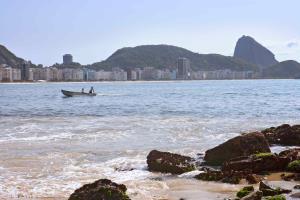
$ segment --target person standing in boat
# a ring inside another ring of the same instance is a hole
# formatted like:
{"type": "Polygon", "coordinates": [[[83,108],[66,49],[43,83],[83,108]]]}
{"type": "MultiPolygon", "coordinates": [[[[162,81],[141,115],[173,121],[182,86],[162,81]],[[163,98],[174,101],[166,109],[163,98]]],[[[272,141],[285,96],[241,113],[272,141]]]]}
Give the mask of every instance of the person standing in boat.
{"type": "Polygon", "coordinates": [[[94,90],[92,86],[91,89],[89,91],[90,94],[94,93],[94,90]]]}
{"type": "Polygon", "coordinates": [[[81,92],[84,93],[84,88],[82,88],[81,92]]]}

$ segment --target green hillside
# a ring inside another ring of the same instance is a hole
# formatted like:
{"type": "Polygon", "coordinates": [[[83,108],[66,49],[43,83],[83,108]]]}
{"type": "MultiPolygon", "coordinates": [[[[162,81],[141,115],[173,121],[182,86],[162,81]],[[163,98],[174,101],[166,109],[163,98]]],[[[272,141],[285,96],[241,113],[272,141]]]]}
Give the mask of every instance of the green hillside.
{"type": "Polygon", "coordinates": [[[141,68],[145,67],[166,68],[172,68],[176,67],[176,62],[179,57],[183,57],[188,58],[191,62],[191,66],[193,70],[211,70],[226,69],[230,69],[238,71],[247,70],[257,70],[257,67],[253,65],[239,59],[227,56],[224,56],[216,54],[200,54],[192,52],[186,49],[174,46],[166,45],[142,45],[144,46],[131,47],[123,48],[118,50],[109,57],[105,61],[99,62],[92,64],[92,67],[98,69],[104,69],[109,70],[113,67],[128,68],[141,68]]]}
{"type": "Polygon", "coordinates": [[[300,76],[300,63],[297,62],[292,60],[288,60],[276,64],[272,66],[271,66],[264,70],[264,77],[269,78],[299,78],[300,76]]]}

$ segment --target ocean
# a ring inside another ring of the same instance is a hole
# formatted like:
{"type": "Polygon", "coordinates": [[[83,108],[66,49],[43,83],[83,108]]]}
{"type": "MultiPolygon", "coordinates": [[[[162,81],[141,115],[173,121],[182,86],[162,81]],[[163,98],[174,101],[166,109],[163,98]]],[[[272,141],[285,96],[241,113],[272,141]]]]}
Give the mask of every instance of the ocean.
{"type": "Polygon", "coordinates": [[[72,192],[83,184],[102,178],[108,178],[119,183],[124,183],[128,188],[128,194],[133,199],[177,199],[181,197],[191,199],[221,199],[237,191],[237,186],[213,183],[206,183],[190,178],[193,173],[176,176],[147,172],[146,156],[153,149],[173,152],[196,157],[200,153],[244,132],[254,131],[286,123],[295,124],[300,122],[300,80],[214,80],[210,81],[173,81],[151,82],[101,82],[59,83],[16,83],[0,84],[0,199],[67,199],[72,192]],[[60,89],[79,91],[83,88],[87,91],[92,85],[98,95],[94,97],[78,97],[66,98],[61,94],[60,89]]]}

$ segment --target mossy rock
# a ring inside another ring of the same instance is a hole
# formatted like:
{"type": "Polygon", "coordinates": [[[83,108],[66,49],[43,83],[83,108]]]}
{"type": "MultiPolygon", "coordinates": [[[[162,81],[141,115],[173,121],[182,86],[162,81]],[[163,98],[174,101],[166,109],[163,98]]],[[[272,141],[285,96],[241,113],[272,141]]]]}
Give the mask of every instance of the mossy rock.
{"type": "Polygon", "coordinates": [[[252,186],[247,186],[241,189],[241,190],[237,192],[236,196],[240,198],[244,197],[251,193],[253,190],[254,192],[254,187],[252,186]]]}
{"type": "Polygon", "coordinates": [[[272,153],[256,153],[258,154],[254,154],[255,158],[265,158],[272,157],[275,155],[272,153]]]}
{"type": "Polygon", "coordinates": [[[300,160],[297,160],[290,162],[287,167],[288,172],[289,171],[296,172],[300,172],[300,160]]]}
{"type": "Polygon", "coordinates": [[[270,197],[266,197],[265,200],[286,200],[285,196],[281,195],[277,195],[270,197]]]}

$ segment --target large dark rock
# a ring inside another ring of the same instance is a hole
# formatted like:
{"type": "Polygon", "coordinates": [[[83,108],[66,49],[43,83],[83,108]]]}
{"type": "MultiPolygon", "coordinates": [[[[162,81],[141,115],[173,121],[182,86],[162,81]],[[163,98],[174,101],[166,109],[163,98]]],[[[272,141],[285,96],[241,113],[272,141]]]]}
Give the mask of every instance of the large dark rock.
{"type": "Polygon", "coordinates": [[[261,181],[259,185],[259,189],[261,192],[262,190],[263,196],[273,196],[283,194],[289,193],[292,191],[290,190],[281,188],[277,187],[278,188],[273,188],[265,183],[261,181]]]}
{"type": "Polygon", "coordinates": [[[149,171],[167,173],[176,174],[180,174],[191,171],[195,170],[195,167],[193,163],[194,160],[191,157],[179,155],[180,154],[175,154],[167,152],[163,152],[155,150],[153,150],[148,154],[147,158],[147,162],[149,171]]]}
{"type": "Polygon", "coordinates": [[[284,124],[282,125],[277,127],[273,127],[263,130],[262,133],[263,133],[270,144],[274,144],[287,145],[289,146],[294,145],[299,146],[300,144],[300,125],[297,125],[291,126],[288,124],[284,124]]]}
{"type": "Polygon", "coordinates": [[[254,132],[255,133],[250,133],[235,137],[216,147],[208,150],[206,151],[204,159],[209,165],[220,165],[225,161],[229,160],[236,157],[242,156],[246,156],[257,153],[264,152],[270,152],[270,149],[267,141],[262,133],[254,132]]]}
{"type": "Polygon", "coordinates": [[[237,58],[241,59],[253,64],[260,66],[262,66],[262,68],[276,64],[278,62],[275,58],[273,53],[265,47],[260,44],[251,37],[249,36],[242,36],[237,42],[234,53],[234,57],[237,58]]]}
{"type": "Polygon", "coordinates": [[[260,153],[262,154],[258,154],[249,156],[239,157],[232,159],[228,161],[223,163],[222,170],[225,171],[247,171],[253,173],[259,173],[269,171],[281,171],[285,170],[291,160],[290,158],[286,157],[282,157],[275,154],[269,153],[260,153]]]}
{"type": "Polygon", "coordinates": [[[115,183],[107,179],[102,179],[98,180],[93,183],[84,185],[80,188],[74,191],[69,198],[69,200],[130,200],[130,198],[126,195],[126,191],[127,189],[125,185],[115,183]]]}

